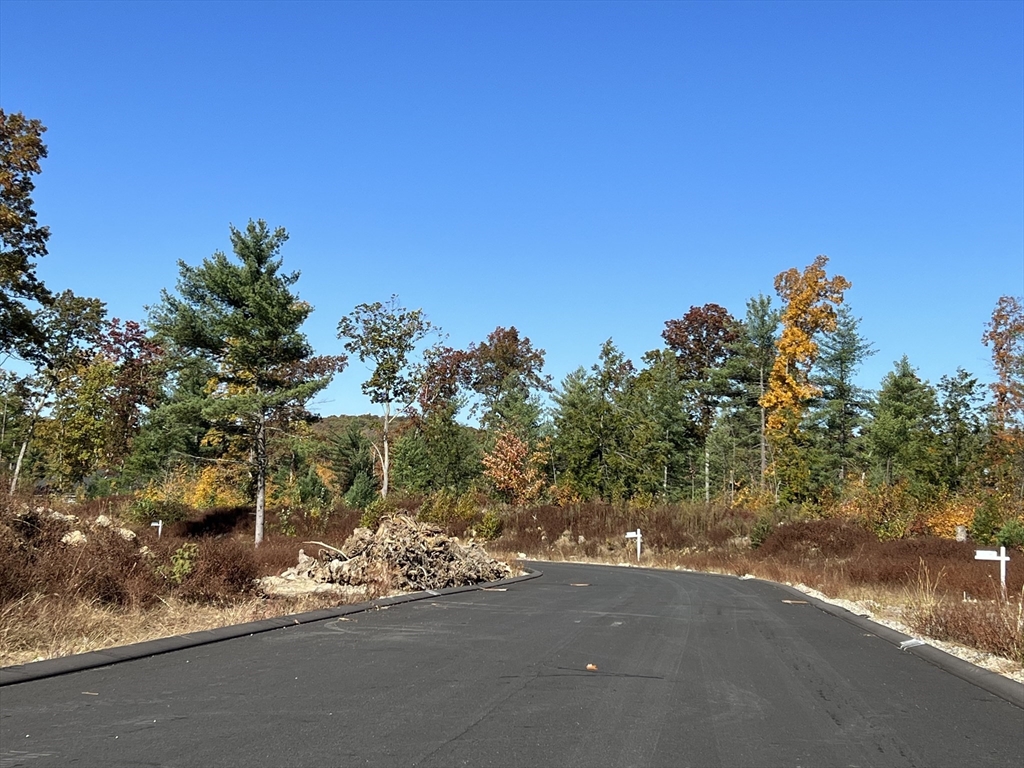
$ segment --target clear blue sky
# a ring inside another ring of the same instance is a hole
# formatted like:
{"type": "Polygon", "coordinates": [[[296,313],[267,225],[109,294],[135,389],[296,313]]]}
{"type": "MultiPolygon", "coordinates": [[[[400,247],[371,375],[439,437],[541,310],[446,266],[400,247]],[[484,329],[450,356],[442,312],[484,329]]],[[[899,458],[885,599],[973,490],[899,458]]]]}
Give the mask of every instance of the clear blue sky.
{"type": "MultiPolygon", "coordinates": [[[[459,348],[512,324],[547,352],[547,370],[558,381],[575,367],[595,363],[600,343],[610,336],[633,361],[659,344],[663,323],[704,302],[720,303],[739,317],[749,296],[773,292],[773,276],[823,253],[854,285],[847,298],[879,353],[862,368],[861,384],[874,388],[903,353],[933,383],[960,365],[989,381],[991,358],[979,339],[999,295],[1024,293],[1024,3],[667,3],[20,2],[0,2],[0,105],[43,121],[50,153],[37,184],[36,209],[53,234],[39,273],[50,286],[104,299],[112,316],[137,319],[177,277],[176,259],[193,264],[228,245],[228,226],[259,217],[289,230],[285,267],[302,270],[298,293],[317,308],[304,328],[319,353],[339,353],[336,322],[357,304],[399,295],[404,305],[423,308],[459,348]]],[[[320,399],[321,414],[370,412],[359,387],[367,372],[356,360],[320,399]]]]}

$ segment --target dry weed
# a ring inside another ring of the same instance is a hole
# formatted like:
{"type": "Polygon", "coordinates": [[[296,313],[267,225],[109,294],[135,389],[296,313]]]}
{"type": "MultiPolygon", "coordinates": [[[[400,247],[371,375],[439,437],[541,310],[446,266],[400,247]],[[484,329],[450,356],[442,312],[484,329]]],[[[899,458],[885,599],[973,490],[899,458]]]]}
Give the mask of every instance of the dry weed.
{"type": "Polygon", "coordinates": [[[228,605],[202,605],[172,597],[144,610],[129,610],[95,601],[49,595],[31,595],[0,607],[0,667],[95,650],[335,606],[345,601],[337,595],[304,595],[295,597],[267,599],[251,598],[228,605]]]}

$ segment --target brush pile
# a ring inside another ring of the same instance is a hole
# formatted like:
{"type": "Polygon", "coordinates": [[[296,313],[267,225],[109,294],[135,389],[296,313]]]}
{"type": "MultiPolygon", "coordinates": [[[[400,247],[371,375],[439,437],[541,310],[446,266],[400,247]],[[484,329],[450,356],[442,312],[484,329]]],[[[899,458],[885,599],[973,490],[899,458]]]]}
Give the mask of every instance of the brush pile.
{"type": "Polygon", "coordinates": [[[354,587],[375,585],[389,591],[415,591],[434,590],[498,580],[513,576],[513,570],[506,563],[490,558],[482,547],[474,543],[464,544],[444,534],[441,529],[431,524],[417,521],[407,515],[392,515],[382,519],[376,531],[358,527],[339,549],[319,542],[306,542],[321,547],[314,558],[300,550],[298,564],[284,572],[278,580],[306,580],[319,584],[345,585],[354,587]]]}

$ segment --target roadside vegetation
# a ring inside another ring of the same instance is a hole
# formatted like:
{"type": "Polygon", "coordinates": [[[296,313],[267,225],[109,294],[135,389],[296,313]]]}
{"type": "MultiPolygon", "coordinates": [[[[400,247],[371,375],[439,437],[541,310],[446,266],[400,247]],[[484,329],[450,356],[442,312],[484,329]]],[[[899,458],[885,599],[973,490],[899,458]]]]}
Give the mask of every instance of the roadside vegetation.
{"type": "Polygon", "coordinates": [[[623,532],[640,527],[650,563],[770,578],[896,606],[907,625],[1021,660],[1021,566],[1011,564],[1008,595],[999,594],[992,564],[972,561],[975,546],[1024,548],[1024,299],[996,296],[990,317],[978,317],[978,342],[992,355],[987,381],[955,364],[933,385],[903,355],[873,390],[858,385],[857,372],[874,351],[848,301],[852,281],[829,272],[825,255],[774,276],[774,296],[758,293],[733,311],[712,302],[690,307],[651,331],[651,348],[634,363],[610,339],[559,383],[544,372],[545,352],[515,326],[494,328],[463,348],[452,348],[424,310],[403,307],[397,296],[337,309],[337,348],[318,355],[301,329],[314,309],[298,295],[299,273],[284,269],[288,232],[259,219],[226,230],[231,253],[182,254],[176,285],[151,298],[145,319],[110,318],[103,300],[39,281],[35,263],[47,255],[49,229],[39,223],[31,194],[47,154],[41,122],[0,109],[0,484],[0,661],[8,663],[214,623],[296,610],[300,603],[262,596],[253,580],[294,565],[303,540],[337,542],[398,508],[511,555],[618,562],[629,558],[623,532]],[[319,417],[314,398],[348,366],[351,355],[369,372],[362,385],[374,414],[319,417]]]}
{"type": "MultiPolygon", "coordinates": [[[[696,504],[636,506],[596,503],[515,508],[487,503],[486,497],[407,497],[367,510],[340,507],[325,513],[269,511],[266,538],[258,549],[250,544],[256,517],[251,506],[179,511],[179,519],[165,522],[161,536],[124,496],[78,504],[45,506],[26,498],[4,504],[0,516],[0,666],[341,604],[347,600],[336,595],[267,596],[256,581],[295,565],[300,548],[315,553],[317,541],[339,546],[358,524],[373,525],[383,513],[404,512],[444,527],[450,535],[485,542],[489,551],[510,561],[520,558],[636,564],[635,546],[623,533],[640,528],[644,536],[641,565],[754,576],[813,588],[832,598],[856,600],[922,634],[985,651],[1024,665],[1024,567],[1024,547],[1014,546],[1005,599],[1001,594],[996,563],[974,560],[975,542],[958,542],[923,532],[909,537],[881,540],[872,520],[848,516],[758,514],[744,509],[696,504]]],[[[384,581],[368,592],[369,598],[389,592],[384,581]]]]}

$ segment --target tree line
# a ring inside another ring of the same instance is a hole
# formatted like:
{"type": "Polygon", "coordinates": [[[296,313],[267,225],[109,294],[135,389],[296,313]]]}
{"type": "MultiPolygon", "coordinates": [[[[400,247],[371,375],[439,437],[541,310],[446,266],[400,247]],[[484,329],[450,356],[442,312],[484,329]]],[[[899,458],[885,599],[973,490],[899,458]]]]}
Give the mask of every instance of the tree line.
{"type": "Polygon", "coordinates": [[[254,504],[260,543],[267,504],[325,511],[340,500],[360,508],[393,494],[484,494],[510,504],[569,503],[595,499],[640,504],[681,500],[751,505],[820,504],[868,488],[897,488],[918,501],[945,495],[988,493],[1019,500],[1024,496],[1024,310],[1020,296],[1000,296],[987,323],[979,323],[980,341],[991,350],[995,381],[989,386],[961,367],[931,384],[903,356],[872,392],[855,385],[858,368],[875,351],[845,299],[852,283],[828,272],[825,255],[776,276],[773,295],[754,295],[739,314],[709,302],[665,322],[660,343],[634,364],[608,338],[595,357],[556,384],[544,372],[545,353],[515,327],[499,327],[465,349],[453,349],[423,310],[403,307],[398,297],[358,305],[338,321],[337,334],[346,354],[317,355],[300,329],[314,309],[297,295],[298,273],[283,270],[287,232],[258,219],[229,229],[230,253],[216,252],[196,266],[179,261],[177,285],[162,292],[143,320],[109,318],[102,300],[53,291],[35,276],[36,261],[46,255],[49,230],[38,222],[31,195],[46,152],[41,122],[0,110],[0,355],[28,364],[30,373],[0,370],[0,461],[11,495],[25,485],[65,493],[133,493],[158,502],[173,498],[191,505],[254,504]],[[359,419],[317,419],[309,403],[355,357],[372,371],[361,387],[379,413],[359,419]]]}

